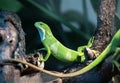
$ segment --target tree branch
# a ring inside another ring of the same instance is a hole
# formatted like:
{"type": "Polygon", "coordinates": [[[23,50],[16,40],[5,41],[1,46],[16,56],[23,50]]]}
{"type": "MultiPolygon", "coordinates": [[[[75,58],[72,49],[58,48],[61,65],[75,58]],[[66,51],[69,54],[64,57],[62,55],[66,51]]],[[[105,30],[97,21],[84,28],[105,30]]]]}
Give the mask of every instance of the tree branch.
{"type": "Polygon", "coordinates": [[[92,48],[92,49],[97,50],[101,52],[104,50],[109,43],[111,39],[115,32],[114,21],[115,12],[116,6],[116,0],[101,0],[98,16],[97,30],[95,36],[94,35],[95,39],[93,43],[92,48]]]}

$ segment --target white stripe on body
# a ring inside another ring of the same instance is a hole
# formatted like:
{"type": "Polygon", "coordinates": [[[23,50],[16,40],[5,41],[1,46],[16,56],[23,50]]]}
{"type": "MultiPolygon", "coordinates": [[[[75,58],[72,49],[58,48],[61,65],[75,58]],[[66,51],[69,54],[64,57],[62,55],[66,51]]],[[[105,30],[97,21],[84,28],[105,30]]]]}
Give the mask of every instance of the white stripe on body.
{"type": "Polygon", "coordinates": [[[68,49],[66,56],[65,54],[65,58],[68,58],[66,59],[71,60],[72,57],[71,52],[70,53],[68,49]]]}
{"type": "Polygon", "coordinates": [[[59,42],[56,42],[50,45],[50,47],[51,51],[55,52],[52,54],[57,54],[58,50],[59,42]]]}

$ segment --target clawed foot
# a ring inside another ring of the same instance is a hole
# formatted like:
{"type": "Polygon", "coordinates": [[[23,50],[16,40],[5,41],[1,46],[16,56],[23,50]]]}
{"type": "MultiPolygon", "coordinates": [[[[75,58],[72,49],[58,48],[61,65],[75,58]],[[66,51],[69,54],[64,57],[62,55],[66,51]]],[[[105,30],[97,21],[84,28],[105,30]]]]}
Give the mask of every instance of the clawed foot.
{"type": "Polygon", "coordinates": [[[85,50],[85,54],[92,60],[97,58],[100,54],[100,52],[99,51],[91,50],[90,48],[86,48],[85,50]]]}

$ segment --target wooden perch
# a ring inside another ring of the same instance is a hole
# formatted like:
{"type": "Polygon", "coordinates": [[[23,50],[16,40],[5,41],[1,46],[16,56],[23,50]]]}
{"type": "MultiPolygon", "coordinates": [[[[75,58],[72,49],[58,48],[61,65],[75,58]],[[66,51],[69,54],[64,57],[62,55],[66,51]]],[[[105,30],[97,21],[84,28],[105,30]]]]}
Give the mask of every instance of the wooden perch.
{"type": "MultiPolygon", "coordinates": [[[[16,56],[13,56],[18,54],[18,49],[21,54],[21,55],[25,55],[24,52],[25,54],[24,50],[25,48],[24,46],[23,48],[21,43],[25,44],[24,43],[24,38],[23,40],[24,36],[22,35],[24,35],[23,31],[21,29],[21,22],[17,16],[15,16],[17,15],[13,13],[8,11],[1,11],[0,14],[0,57],[1,61],[3,59],[7,59],[15,57],[16,56]],[[22,34],[21,35],[21,36],[19,35],[18,37],[18,33],[22,34]]],[[[19,70],[15,69],[14,66],[10,65],[12,66],[8,65],[4,65],[6,66],[3,66],[3,69],[1,66],[0,71],[3,71],[1,72],[0,73],[0,80],[1,78],[0,82],[2,83],[6,82],[4,83],[14,83],[15,79],[18,79],[20,75],[20,74],[19,70]]],[[[20,56],[21,58],[21,59],[25,57],[20,56]]]]}
{"type": "Polygon", "coordinates": [[[92,49],[97,50],[101,52],[104,50],[109,43],[111,39],[115,32],[114,21],[115,12],[116,6],[116,0],[99,0],[101,1],[99,10],[98,15],[97,23],[98,21],[97,26],[97,28],[95,36],[95,39],[92,46],[92,49]]]}

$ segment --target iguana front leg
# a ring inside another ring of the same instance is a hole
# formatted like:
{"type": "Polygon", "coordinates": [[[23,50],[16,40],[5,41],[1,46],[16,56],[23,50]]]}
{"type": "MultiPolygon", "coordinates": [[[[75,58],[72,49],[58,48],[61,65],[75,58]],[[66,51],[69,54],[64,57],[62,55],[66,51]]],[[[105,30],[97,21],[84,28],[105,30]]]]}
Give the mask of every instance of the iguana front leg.
{"type": "Polygon", "coordinates": [[[89,39],[91,40],[89,40],[87,45],[82,46],[78,47],[77,51],[82,55],[84,56],[85,54],[84,55],[84,51],[86,48],[90,48],[92,45],[94,38],[93,36],[92,38],[89,39]]]}
{"type": "Polygon", "coordinates": [[[42,61],[47,61],[51,54],[50,48],[46,45],[45,48],[38,49],[37,52],[40,51],[47,51],[47,53],[45,57],[43,58],[42,59],[40,55],[39,57],[41,62],[42,61]]]}
{"type": "Polygon", "coordinates": [[[94,37],[91,37],[90,40],[89,40],[87,45],[82,46],[78,47],[78,51],[80,54],[84,56],[85,55],[86,55],[91,59],[95,59],[99,54],[100,56],[100,52],[99,51],[90,49],[91,45],[92,46],[94,39],[94,37]]]}

